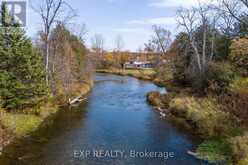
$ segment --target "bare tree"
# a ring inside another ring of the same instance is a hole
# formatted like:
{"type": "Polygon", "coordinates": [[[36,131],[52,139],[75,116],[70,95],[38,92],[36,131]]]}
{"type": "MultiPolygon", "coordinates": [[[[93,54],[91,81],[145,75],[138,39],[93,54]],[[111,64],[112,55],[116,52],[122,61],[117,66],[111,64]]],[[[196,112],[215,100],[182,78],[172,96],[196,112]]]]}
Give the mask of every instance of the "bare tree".
{"type": "Polygon", "coordinates": [[[47,86],[49,83],[49,57],[50,53],[49,48],[50,50],[50,44],[49,39],[52,29],[57,22],[66,22],[76,15],[73,9],[63,0],[41,0],[34,5],[33,3],[32,5],[32,9],[40,15],[42,21],[43,27],[44,38],[45,48],[44,54],[45,58],[46,78],[47,86]]]}
{"type": "Polygon", "coordinates": [[[155,38],[154,36],[152,42],[153,42],[157,45],[157,49],[158,51],[162,51],[163,55],[165,55],[167,50],[169,47],[171,43],[171,33],[170,31],[156,25],[153,25],[153,29],[155,33],[155,38]]]}
{"type": "Polygon", "coordinates": [[[144,48],[145,46],[144,51],[146,51],[148,53],[154,53],[156,49],[154,45],[154,43],[153,45],[151,41],[149,41],[149,42],[144,44],[144,48]]]}
{"type": "Polygon", "coordinates": [[[248,0],[219,0],[219,5],[218,9],[221,10],[221,11],[229,14],[239,22],[247,26],[248,26],[248,22],[242,19],[241,20],[241,16],[248,16],[248,0]]]}
{"type": "Polygon", "coordinates": [[[216,41],[218,30],[217,31],[218,27],[218,22],[220,21],[221,17],[219,13],[210,6],[209,9],[210,17],[209,15],[209,20],[211,29],[210,30],[212,34],[211,41],[211,51],[210,60],[212,60],[213,59],[215,54],[216,54],[216,41]]]}
{"type": "Polygon", "coordinates": [[[123,39],[121,35],[118,35],[115,40],[115,49],[117,52],[121,52],[121,51],[124,47],[125,44],[123,39]]]}
{"type": "Polygon", "coordinates": [[[203,31],[203,39],[202,58],[202,64],[204,68],[202,69],[207,69],[205,68],[207,65],[208,61],[212,60],[215,54],[215,43],[217,32],[217,23],[220,19],[220,13],[214,9],[213,5],[211,4],[205,4],[199,3],[199,7],[197,8],[197,12],[199,16],[200,22],[200,26],[202,27],[203,31]],[[207,45],[208,37],[208,32],[212,33],[211,34],[210,40],[211,44],[209,50],[210,48],[210,54],[207,54],[207,45]]]}
{"type": "Polygon", "coordinates": [[[127,59],[127,53],[122,51],[124,50],[123,49],[125,45],[124,41],[121,35],[117,35],[115,39],[115,47],[114,52],[117,56],[117,62],[124,70],[124,65],[127,61],[128,57],[127,59]]]}
{"type": "Polygon", "coordinates": [[[194,7],[190,9],[182,9],[178,10],[178,23],[180,27],[183,27],[188,34],[189,36],[190,43],[194,51],[195,58],[197,62],[198,68],[200,72],[200,73],[204,73],[208,67],[208,63],[212,60],[215,54],[216,50],[215,46],[216,42],[216,36],[218,32],[217,29],[217,24],[220,19],[220,12],[216,11],[212,4],[202,4],[200,2],[197,8],[194,7]],[[200,29],[202,34],[196,33],[197,29],[200,29]],[[201,41],[197,41],[196,38],[202,38],[201,39],[201,41]],[[202,35],[202,37],[199,37],[199,35],[202,35]]]}
{"type": "Polygon", "coordinates": [[[202,69],[205,69],[205,67],[207,63],[206,55],[207,39],[208,23],[209,23],[208,16],[208,12],[209,8],[205,6],[199,5],[199,8],[197,10],[200,17],[200,23],[203,29],[203,38],[202,55],[201,61],[202,63],[202,69]]]}
{"type": "Polygon", "coordinates": [[[218,15],[220,15],[220,22],[219,20],[217,25],[220,30],[225,36],[230,37],[231,35],[231,33],[234,29],[235,18],[233,18],[230,14],[222,12],[218,15]]]}
{"type": "Polygon", "coordinates": [[[236,20],[230,13],[224,12],[221,10],[219,10],[218,5],[216,8],[216,6],[213,8],[219,17],[217,22],[216,23],[216,29],[218,29],[221,34],[225,37],[224,44],[225,45],[224,50],[225,53],[222,55],[227,56],[228,56],[229,52],[229,49],[233,35],[233,33],[235,30],[235,23],[237,22],[236,20]]]}
{"type": "Polygon", "coordinates": [[[83,24],[77,25],[75,24],[72,26],[77,27],[72,31],[76,31],[74,32],[77,37],[79,38],[82,43],[85,43],[85,39],[87,34],[88,34],[88,32],[87,28],[85,24],[83,24]]]}
{"type": "Polygon", "coordinates": [[[198,49],[195,37],[194,32],[199,25],[199,23],[197,15],[197,9],[193,8],[191,9],[182,9],[178,10],[177,14],[178,18],[178,22],[179,26],[183,27],[186,31],[189,36],[190,43],[194,51],[194,53],[197,63],[200,73],[203,69],[202,68],[201,56],[198,49]]]}
{"type": "Polygon", "coordinates": [[[104,51],[104,39],[102,35],[100,34],[96,34],[92,37],[91,42],[92,46],[91,44],[92,50],[96,51],[94,52],[101,57],[103,57],[104,51]]]}

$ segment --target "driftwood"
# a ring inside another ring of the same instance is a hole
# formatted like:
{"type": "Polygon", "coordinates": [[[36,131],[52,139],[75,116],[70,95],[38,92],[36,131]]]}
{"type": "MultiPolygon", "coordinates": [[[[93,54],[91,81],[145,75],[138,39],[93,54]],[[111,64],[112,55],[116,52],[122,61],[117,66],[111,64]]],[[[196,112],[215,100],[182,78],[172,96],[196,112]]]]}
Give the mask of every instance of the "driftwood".
{"type": "Polygon", "coordinates": [[[192,156],[197,157],[199,155],[197,153],[190,151],[187,152],[187,153],[192,156]]]}
{"type": "Polygon", "coordinates": [[[165,118],[166,116],[166,114],[162,112],[160,112],[160,114],[161,118],[165,118]]]}
{"type": "Polygon", "coordinates": [[[76,97],[76,98],[71,100],[70,98],[69,100],[69,105],[71,105],[85,101],[87,98],[81,98],[84,96],[80,96],[76,97]]]}

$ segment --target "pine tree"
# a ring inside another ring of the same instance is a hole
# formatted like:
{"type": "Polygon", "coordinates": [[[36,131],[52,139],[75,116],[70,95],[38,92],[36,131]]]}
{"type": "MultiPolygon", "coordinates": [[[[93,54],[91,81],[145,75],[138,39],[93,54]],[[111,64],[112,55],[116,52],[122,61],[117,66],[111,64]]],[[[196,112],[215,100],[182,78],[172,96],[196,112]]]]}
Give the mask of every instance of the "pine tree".
{"type": "Polygon", "coordinates": [[[26,37],[24,30],[17,26],[15,27],[5,27],[0,29],[0,94],[1,98],[0,99],[2,107],[8,109],[24,108],[36,104],[42,100],[46,96],[47,92],[47,88],[45,84],[45,75],[40,54],[35,48],[33,48],[31,40],[26,37]]]}

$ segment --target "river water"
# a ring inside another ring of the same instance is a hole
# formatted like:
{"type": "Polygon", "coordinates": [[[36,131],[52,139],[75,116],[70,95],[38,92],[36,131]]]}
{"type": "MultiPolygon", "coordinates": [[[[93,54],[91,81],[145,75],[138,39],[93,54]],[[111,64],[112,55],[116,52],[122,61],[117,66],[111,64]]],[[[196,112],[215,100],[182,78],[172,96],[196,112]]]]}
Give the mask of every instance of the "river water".
{"type": "Polygon", "coordinates": [[[153,110],[146,102],[145,96],[147,92],[156,90],[164,93],[165,90],[156,86],[150,82],[138,80],[134,78],[102,74],[95,75],[95,85],[88,97],[88,101],[76,107],[69,108],[65,107],[56,115],[50,119],[37,131],[31,136],[18,141],[10,145],[4,150],[4,154],[0,158],[0,164],[3,165],[97,165],[204,165],[208,163],[196,159],[186,153],[194,149],[196,144],[195,138],[188,133],[175,126],[171,122],[161,119],[158,113],[153,110]]]}

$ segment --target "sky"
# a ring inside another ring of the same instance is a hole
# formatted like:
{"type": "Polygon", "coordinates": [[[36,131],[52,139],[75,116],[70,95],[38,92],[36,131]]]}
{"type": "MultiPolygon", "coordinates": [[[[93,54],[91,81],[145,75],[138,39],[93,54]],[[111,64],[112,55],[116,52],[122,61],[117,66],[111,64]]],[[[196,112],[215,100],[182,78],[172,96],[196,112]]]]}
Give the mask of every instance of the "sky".
{"type": "MultiPolygon", "coordinates": [[[[110,50],[114,49],[116,36],[122,36],[124,43],[124,50],[136,51],[140,48],[144,47],[144,43],[148,41],[153,33],[152,30],[152,25],[159,25],[171,31],[174,35],[178,32],[176,18],[176,11],[181,7],[189,7],[197,4],[197,0],[66,0],[76,11],[78,16],[72,21],[76,23],[72,28],[78,29],[80,24],[85,24],[87,29],[86,42],[87,46],[91,47],[91,38],[96,34],[101,34],[104,38],[104,45],[106,50],[110,50]]],[[[26,28],[29,36],[33,38],[41,26],[41,21],[38,15],[29,7],[28,9],[27,20],[28,20],[26,28]]],[[[29,6],[33,0],[29,0],[29,6]]]]}

